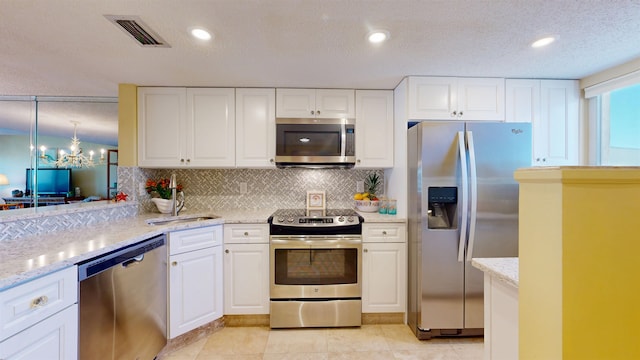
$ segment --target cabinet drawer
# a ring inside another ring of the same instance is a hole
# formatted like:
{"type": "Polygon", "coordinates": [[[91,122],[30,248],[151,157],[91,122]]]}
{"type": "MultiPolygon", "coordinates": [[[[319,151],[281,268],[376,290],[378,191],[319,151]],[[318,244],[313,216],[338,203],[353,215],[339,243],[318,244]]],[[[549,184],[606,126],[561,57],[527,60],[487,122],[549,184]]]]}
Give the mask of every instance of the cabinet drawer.
{"type": "Polygon", "coordinates": [[[222,225],[218,225],[212,226],[169,232],[169,254],[173,255],[219,245],[221,245],[223,240],[222,225]]]}
{"type": "Polygon", "coordinates": [[[224,233],[224,242],[228,244],[233,243],[269,243],[269,229],[268,224],[234,224],[232,225],[224,225],[225,230],[224,233]]]}
{"type": "Polygon", "coordinates": [[[77,302],[78,296],[78,286],[77,267],[73,266],[9,289],[0,293],[0,341],[5,339],[50,316],[77,302]]]}
{"type": "Polygon", "coordinates": [[[363,224],[363,242],[377,242],[381,243],[398,242],[406,242],[406,225],[402,224],[388,223],[374,223],[366,224],[363,224]]]}

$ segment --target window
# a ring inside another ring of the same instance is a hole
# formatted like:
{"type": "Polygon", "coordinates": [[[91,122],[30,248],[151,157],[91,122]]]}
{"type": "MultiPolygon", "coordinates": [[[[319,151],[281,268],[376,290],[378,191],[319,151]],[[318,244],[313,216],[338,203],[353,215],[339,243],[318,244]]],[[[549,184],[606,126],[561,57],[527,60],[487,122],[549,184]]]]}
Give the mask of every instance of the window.
{"type": "Polygon", "coordinates": [[[634,85],[602,93],[599,97],[600,107],[598,140],[599,144],[599,165],[620,166],[640,166],[640,84],[634,85]]]}
{"type": "Polygon", "coordinates": [[[640,166],[640,70],[638,70],[585,88],[585,97],[588,101],[589,107],[589,152],[588,163],[592,165],[615,166],[640,166]]]}

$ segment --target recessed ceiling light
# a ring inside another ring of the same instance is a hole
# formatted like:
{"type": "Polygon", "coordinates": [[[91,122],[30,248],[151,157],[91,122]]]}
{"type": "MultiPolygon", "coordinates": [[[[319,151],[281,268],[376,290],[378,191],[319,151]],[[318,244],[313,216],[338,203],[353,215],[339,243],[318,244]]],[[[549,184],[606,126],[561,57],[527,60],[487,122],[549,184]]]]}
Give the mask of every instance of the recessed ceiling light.
{"type": "Polygon", "coordinates": [[[375,44],[384,42],[385,41],[389,38],[390,34],[388,31],[384,30],[376,30],[371,32],[367,35],[367,37],[368,41],[375,44]]]}
{"type": "Polygon", "coordinates": [[[555,41],[555,37],[552,36],[548,37],[542,38],[536,41],[531,44],[531,47],[536,48],[543,47],[548,45],[555,41]]]}
{"type": "Polygon", "coordinates": [[[190,31],[191,35],[196,38],[202,40],[209,40],[213,37],[212,36],[208,31],[202,28],[192,28],[190,31]]]}

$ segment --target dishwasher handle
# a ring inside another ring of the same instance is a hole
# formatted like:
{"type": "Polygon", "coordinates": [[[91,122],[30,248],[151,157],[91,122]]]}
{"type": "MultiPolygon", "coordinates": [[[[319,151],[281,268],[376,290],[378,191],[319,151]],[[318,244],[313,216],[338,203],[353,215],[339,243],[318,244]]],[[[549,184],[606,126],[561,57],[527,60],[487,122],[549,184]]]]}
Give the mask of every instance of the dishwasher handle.
{"type": "Polygon", "coordinates": [[[143,261],[144,259],[144,254],[141,254],[125,261],[122,263],[122,267],[127,268],[127,267],[135,265],[143,261]]]}
{"type": "Polygon", "coordinates": [[[81,281],[91,277],[120,264],[124,267],[128,266],[133,263],[137,263],[143,260],[143,256],[139,260],[135,260],[145,253],[153,250],[166,244],[166,236],[161,234],[140,242],[84,261],[78,264],[78,279],[81,281]]]}

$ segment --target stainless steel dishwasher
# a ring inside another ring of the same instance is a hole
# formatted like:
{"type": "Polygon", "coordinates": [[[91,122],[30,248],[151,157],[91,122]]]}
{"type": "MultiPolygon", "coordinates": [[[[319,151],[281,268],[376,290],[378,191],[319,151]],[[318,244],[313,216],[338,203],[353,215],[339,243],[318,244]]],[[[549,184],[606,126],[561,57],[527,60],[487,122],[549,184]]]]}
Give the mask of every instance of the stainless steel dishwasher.
{"type": "Polygon", "coordinates": [[[84,262],[79,264],[80,296],[79,352],[81,360],[92,359],[153,360],[166,344],[167,310],[167,255],[165,235],[160,235],[144,241],[84,262]]]}

